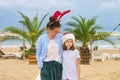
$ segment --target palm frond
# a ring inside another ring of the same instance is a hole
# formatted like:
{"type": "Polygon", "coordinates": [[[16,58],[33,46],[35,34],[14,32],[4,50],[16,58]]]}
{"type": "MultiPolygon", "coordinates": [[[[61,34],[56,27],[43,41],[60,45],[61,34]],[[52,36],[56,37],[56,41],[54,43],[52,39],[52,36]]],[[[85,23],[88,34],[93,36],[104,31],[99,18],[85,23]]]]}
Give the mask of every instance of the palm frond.
{"type": "Polygon", "coordinates": [[[39,30],[38,34],[37,32],[37,36],[36,41],[40,35],[47,29],[45,28],[41,28],[43,29],[39,30]]]}
{"type": "Polygon", "coordinates": [[[75,20],[75,23],[76,21],[79,25],[80,21],[77,17],[72,16],[74,17],[70,17],[74,20],[75,20]]]}
{"type": "Polygon", "coordinates": [[[42,23],[49,13],[47,13],[46,15],[45,13],[45,17],[44,15],[40,22],[38,26],[38,30],[39,29],[42,23]]]}
{"type": "Polygon", "coordinates": [[[78,26],[77,25],[77,23],[73,22],[69,22],[65,24],[68,25],[72,27],[78,26]]]}
{"type": "Polygon", "coordinates": [[[24,25],[22,26],[25,26],[28,31],[31,32],[32,30],[32,26],[31,28],[32,23],[28,16],[25,15],[20,12],[17,12],[23,17],[21,18],[25,19],[18,22],[24,25]]]}
{"type": "Polygon", "coordinates": [[[38,27],[38,22],[39,24],[38,19],[38,15],[37,13],[33,19],[32,24],[33,29],[38,28],[36,29],[40,29],[38,27]]]}

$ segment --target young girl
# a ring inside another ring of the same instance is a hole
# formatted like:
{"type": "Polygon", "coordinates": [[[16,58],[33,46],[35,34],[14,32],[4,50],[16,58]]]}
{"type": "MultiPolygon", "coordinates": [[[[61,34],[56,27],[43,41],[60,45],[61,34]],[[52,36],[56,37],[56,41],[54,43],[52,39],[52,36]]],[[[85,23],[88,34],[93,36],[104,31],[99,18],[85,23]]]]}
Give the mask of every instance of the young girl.
{"type": "Polygon", "coordinates": [[[79,53],[77,49],[75,49],[75,44],[74,46],[75,42],[75,38],[74,35],[70,33],[67,33],[62,36],[63,50],[64,48],[63,55],[63,67],[62,80],[80,80],[80,57],[79,53]]]}

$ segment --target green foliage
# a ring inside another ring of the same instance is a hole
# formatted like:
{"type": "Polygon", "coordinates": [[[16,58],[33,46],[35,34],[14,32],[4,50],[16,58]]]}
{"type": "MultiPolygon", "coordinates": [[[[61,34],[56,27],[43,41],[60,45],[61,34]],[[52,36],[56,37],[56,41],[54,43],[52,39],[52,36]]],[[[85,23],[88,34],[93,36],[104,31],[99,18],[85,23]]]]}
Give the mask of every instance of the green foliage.
{"type": "Polygon", "coordinates": [[[31,21],[29,17],[25,15],[20,12],[18,12],[21,16],[21,17],[24,19],[18,22],[20,23],[24,26],[24,30],[20,28],[13,26],[9,26],[3,30],[5,31],[9,31],[13,33],[21,35],[22,37],[30,43],[31,47],[31,48],[35,48],[35,44],[38,38],[46,29],[45,28],[41,28],[41,25],[44,20],[48,14],[48,13],[44,15],[42,19],[39,21],[38,16],[38,14],[36,14],[34,18],[33,17],[33,21],[32,19],[31,21]]]}
{"type": "Polygon", "coordinates": [[[35,50],[31,48],[25,51],[25,55],[27,55],[27,56],[31,54],[35,54],[35,50]]]}
{"type": "Polygon", "coordinates": [[[110,34],[109,32],[97,32],[95,35],[95,40],[101,40],[102,39],[107,38],[111,35],[110,34]]]}
{"type": "Polygon", "coordinates": [[[78,17],[73,17],[71,18],[75,21],[68,22],[67,25],[71,26],[70,30],[69,28],[64,29],[65,31],[69,31],[75,35],[76,39],[82,42],[82,45],[83,47],[88,45],[91,41],[91,39],[96,32],[96,30],[104,28],[98,25],[96,25],[96,21],[97,17],[96,16],[92,18],[87,20],[81,16],[78,17]]]}

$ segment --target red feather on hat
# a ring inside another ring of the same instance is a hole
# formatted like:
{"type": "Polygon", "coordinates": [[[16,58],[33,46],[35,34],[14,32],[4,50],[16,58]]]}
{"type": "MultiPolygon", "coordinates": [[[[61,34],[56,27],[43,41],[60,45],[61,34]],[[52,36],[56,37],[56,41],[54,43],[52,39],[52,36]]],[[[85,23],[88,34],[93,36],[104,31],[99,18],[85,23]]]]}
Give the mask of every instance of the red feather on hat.
{"type": "Polygon", "coordinates": [[[58,20],[57,19],[61,14],[61,12],[60,11],[56,11],[54,14],[54,21],[58,20]]]}
{"type": "Polygon", "coordinates": [[[56,20],[60,21],[60,20],[63,16],[71,11],[72,10],[69,10],[65,11],[61,13],[60,11],[56,11],[54,14],[54,21],[58,21],[56,20]]]}
{"type": "Polygon", "coordinates": [[[63,16],[71,11],[72,10],[68,10],[63,12],[62,12],[58,20],[59,22],[60,20],[63,16]]]}

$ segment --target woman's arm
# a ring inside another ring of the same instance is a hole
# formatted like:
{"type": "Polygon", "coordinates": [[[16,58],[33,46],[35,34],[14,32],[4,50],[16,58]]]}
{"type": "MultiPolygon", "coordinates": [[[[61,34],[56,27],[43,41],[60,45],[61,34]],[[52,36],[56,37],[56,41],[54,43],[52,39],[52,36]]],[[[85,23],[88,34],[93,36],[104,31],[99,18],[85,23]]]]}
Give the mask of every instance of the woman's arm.
{"type": "Polygon", "coordinates": [[[40,69],[41,65],[40,58],[41,52],[42,42],[41,44],[42,40],[40,37],[37,41],[36,46],[36,57],[38,66],[40,69]]]}
{"type": "Polygon", "coordinates": [[[80,58],[77,58],[76,61],[77,68],[78,76],[78,80],[80,80],[80,58]]]}

